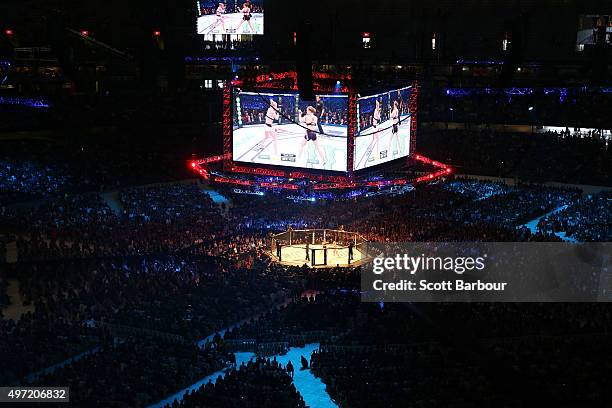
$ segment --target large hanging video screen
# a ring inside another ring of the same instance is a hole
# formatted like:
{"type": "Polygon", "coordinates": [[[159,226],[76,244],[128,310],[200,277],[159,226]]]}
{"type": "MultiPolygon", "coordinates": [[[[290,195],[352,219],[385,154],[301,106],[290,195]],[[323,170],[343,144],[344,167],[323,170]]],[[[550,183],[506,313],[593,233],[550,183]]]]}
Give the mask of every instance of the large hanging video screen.
{"type": "Polygon", "coordinates": [[[357,132],[355,138],[354,170],[359,170],[388,162],[399,158],[406,157],[410,154],[411,122],[409,107],[409,101],[412,90],[412,86],[359,98],[357,102],[357,132]]]}
{"type": "Polygon", "coordinates": [[[204,35],[224,34],[235,35],[260,35],[264,34],[264,0],[222,0],[218,1],[206,0],[200,0],[196,2],[197,16],[197,33],[204,35]]]}
{"type": "Polygon", "coordinates": [[[304,168],[309,169],[347,172],[347,143],[348,95],[317,95],[315,101],[302,101],[296,92],[263,93],[242,91],[234,88],[233,99],[233,160],[239,162],[304,168]]]}
{"type": "Polygon", "coordinates": [[[612,44],[612,15],[594,14],[579,16],[576,49],[578,51],[584,51],[585,46],[593,46],[599,43],[608,45],[612,44]]]}

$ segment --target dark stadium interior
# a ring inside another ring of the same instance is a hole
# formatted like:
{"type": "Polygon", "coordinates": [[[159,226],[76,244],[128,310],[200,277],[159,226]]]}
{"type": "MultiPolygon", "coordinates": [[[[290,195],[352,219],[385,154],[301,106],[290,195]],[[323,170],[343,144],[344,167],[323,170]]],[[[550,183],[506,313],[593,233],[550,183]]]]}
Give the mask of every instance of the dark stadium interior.
{"type": "Polygon", "coordinates": [[[470,407],[612,407],[612,267],[612,2],[592,0],[345,0],[301,2],[274,0],[81,1],[71,0],[3,0],[0,5],[0,406],[285,408],[470,407]],[[366,301],[371,290],[364,278],[383,254],[427,248],[439,254],[447,245],[469,255],[483,248],[507,248],[491,257],[496,267],[510,265],[508,281],[523,280],[525,290],[510,297],[470,295],[403,301],[391,294],[379,301],[366,301]],[[577,262],[558,268],[549,255],[565,247],[577,262]],[[525,271],[537,263],[539,277],[525,271]]]}

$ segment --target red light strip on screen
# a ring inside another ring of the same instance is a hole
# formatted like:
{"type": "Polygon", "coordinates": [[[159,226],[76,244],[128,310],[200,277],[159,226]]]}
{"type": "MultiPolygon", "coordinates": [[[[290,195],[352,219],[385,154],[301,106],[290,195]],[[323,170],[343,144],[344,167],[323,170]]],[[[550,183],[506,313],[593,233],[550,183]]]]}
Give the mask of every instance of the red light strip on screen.
{"type": "Polygon", "coordinates": [[[217,162],[228,159],[231,159],[231,154],[225,154],[223,155],[213,156],[202,159],[194,160],[190,161],[190,165],[193,169],[194,167],[202,165],[217,162]]]}
{"type": "MultiPolygon", "coordinates": [[[[293,71],[287,71],[283,72],[274,72],[267,74],[262,74],[252,78],[244,78],[236,79],[231,82],[232,86],[242,87],[242,86],[258,88],[275,89],[286,89],[298,90],[297,79],[297,72],[293,71]]],[[[332,74],[321,72],[312,72],[313,82],[313,91],[340,93],[349,93],[351,89],[348,84],[344,83],[337,84],[337,81],[351,82],[351,74],[332,74]]]]}
{"type": "Polygon", "coordinates": [[[231,172],[236,173],[240,173],[264,176],[281,177],[285,177],[286,174],[284,170],[279,170],[271,169],[256,167],[250,167],[238,166],[234,164],[230,167],[231,172]]]}
{"type": "Polygon", "coordinates": [[[291,190],[298,190],[299,186],[294,184],[286,183],[265,182],[260,182],[258,185],[261,187],[267,188],[278,189],[276,188],[291,190]]]}
{"type": "Polygon", "coordinates": [[[406,179],[396,179],[394,180],[385,180],[368,182],[367,181],[366,186],[373,187],[381,187],[397,185],[403,185],[408,184],[409,181],[406,179]]]}
{"type": "Polygon", "coordinates": [[[296,172],[291,172],[289,175],[290,178],[301,179],[306,179],[314,181],[326,182],[339,183],[343,183],[350,182],[351,178],[344,176],[323,175],[298,171],[296,172]]]}
{"type": "Polygon", "coordinates": [[[432,160],[424,156],[417,154],[416,154],[412,157],[416,160],[422,162],[426,164],[433,165],[434,167],[443,168],[445,169],[450,167],[447,165],[434,160],[432,160]]]}
{"type": "Polygon", "coordinates": [[[213,180],[218,183],[223,183],[239,185],[246,186],[253,186],[257,184],[250,180],[244,180],[217,176],[213,178],[213,180]]]}
{"type": "MultiPolygon", "coordinates": [[[[301,171],[289,173],[288,178],[299,181],[305,179],[322,182],[314,185],[313,189],[319,191],[327,190],[350,189],[366,187],[385,187],[430,182],[439,178],[452,174],[452,168],[445,164],[428,158],[416,153],[412,158],[419,162],[436,167],[438,170],[413,179],[401,178],[388,180],[362,181],[343,176],[332,176],[309,173],[301,171]]],[[[288,181],[270,182],[240,179],[229,176],[214,176],[212,180],[218,183],[257,187],[261,188],[290,190],[294,191],[300,189],[300,185],[288,181]]],[[[207,165],[227,160],[227,155],[219,155],[197,160],[189,161],[189,167],[195,172],[206,179],[211,179],[207,165]]],[[[260,176],[287,177],[286,172],[282,170],[238,166],[234,165],[230,169],[232,173],[242,173],[260,176]]]]}
{"type": "Polygon", "coordinates": [[[453,171],[449,168],[445,168],[447,169],[442,170],[423,176],[420,177],[414,180],[414,183],[428,182],[446,175],[450,175],[453,171]]]}
{"type": "MultiPolygon", "coordinates": [[[[267,74],[262,74],[255,77],[256,84],[264,85],[272,81],[279,80],[286,80],[288,79],[297,80],[297,71],[286,71],[284,72],[274,72],[267,74]]],[[[311,73],[313,78],[313,79],[334,80],[351,80],[351,74],[333,74],[317,71],[311,73]]]]}
{"type": "Polygon", "coordinates": [[[229,167],[232,157],[232,114],[233,116],[232,107],[232,92],[228,82],[224,82],[223,95],[223,152],[225,157],[224,162],[224,166],[225,168],[229,167]]]}
{"type": "Polygon", "coordinates": [[[347,137],[347,165],[349,177],[353,176],[354,161],[355,145],[355,136],[357,132],[357,102],[357,95],[354,91],[349,94],[348,107],[348,112],[347,137]]]}
{"type": "Polygon", "coordinates": [[[420,177],[414,180],[414,183],[418,183],[431,181],[441,177],[446,176],[452,174],[452,168],[449,166],[440,162],[433,160],[419,154],[416,154],[412,157],[416,160],[426,164],[431,165],[441,170],[430,173],[420,177]]]}
{"type": "Polygon", "coordinates": [[[413,89],[410,95],[409,102],[409,109],[411,117],[410,130],[410,152],[416,152],[416,146],[418,123],[418,96],[420,91],[420,87],[418,81],[413,81],[413,89]]]}
{"type": "Polygon", "coordinates": [[[360,187],[360,183],[356,182],[351,182],[353,183],[334,183],[318,184],[313,186],[314,190],[325,190],[340,189],[355,188],[360,187]]]}

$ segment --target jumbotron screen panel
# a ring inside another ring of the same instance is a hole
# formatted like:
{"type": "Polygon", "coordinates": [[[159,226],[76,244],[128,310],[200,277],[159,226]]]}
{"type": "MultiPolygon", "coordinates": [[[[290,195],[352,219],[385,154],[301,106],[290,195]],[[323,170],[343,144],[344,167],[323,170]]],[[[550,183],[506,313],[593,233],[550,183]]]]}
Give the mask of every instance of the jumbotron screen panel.
{"type": "Polygon", "coordinates": [[[580,15],[579,18],[576,47],[577,51],[583,51],[585,46],[588,45],[593,46],[598,43],[612,44],[612,15],[590,14],[592,15],[580,15]]]}
{"type": "Polygon", "coordinates": [[[233,160],[240,162],[343,172],[347,172],[347,143],[348,95],[317,95],[317,101],[302,101],[296,92],[266,93],[250,92],[234,89],[233,98],[233,160]]]}
{"type": "Polygon", "coordinates": [[[412,86],[359,98],[357,102],[357,132],[355,138],[354,171],[359,170],[388,162],[399,158],[406,157],[410,154],[411,122],[411,117],[409,109],[409,101],[412,90],[412,86]]]}
{"type": "Polygon", "coordinates": [[[224,34],[233,35],[264,35],[264,0],[224,0],[220,1],[202,0],[196,1],[197,16],[197,33],[204,35],[224,34]]]}

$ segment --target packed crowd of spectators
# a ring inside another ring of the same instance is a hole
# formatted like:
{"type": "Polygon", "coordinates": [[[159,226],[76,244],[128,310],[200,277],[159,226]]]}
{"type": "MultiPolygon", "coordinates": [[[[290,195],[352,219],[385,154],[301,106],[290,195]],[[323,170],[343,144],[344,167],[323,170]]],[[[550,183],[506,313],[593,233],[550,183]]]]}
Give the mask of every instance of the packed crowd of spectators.
{"type": "Polygon", "coordinates": [[[64,188],[67,181],[65,176],[57,169],[46,166],[39,166],[35,163],[31,162],[16,161],[8,159],[0,160],[0,196],[3,202],[9,202],[19,200],[24,200],[49,195],[55,195],[64,188]]]}
{"type": "MultiPolygon", "coordinates": [[[[572,89],[547,91],[541,88],[532,90],[507,88],[499,89],[480,89],[450,90],[426,85],[421,87],[419,110],[419,120],[427,122],[454,122],[470,124],[517,124],[521,125],[575,127],[612,130],[612,124],[607,113],[612,95],[596,89],[572,89]]],[[[0,113],[0,130],[53,129],[65,124],[69,120],[72,127],[95,126],[107,126],[132,127],[134,123],[163,126],[201,122],[211,123],[221,116],[221,94],[216,84],[208,93],[198,89],[191,89],[181,92],[168,92],[163,95],[114,94],[109,92],[94,97],[80,96],[50,100],[48,109],[37,109],[22,107],[5,107],[0,113]]],[[[216,42],[206,41],[202,46],[213,53],[217,50],[220,57],[234,50],[238,53],[242,50],[254,51],[253,43],[249,41],[216,42]]],[[[257,70],[242,69],[239,76],[262,74],[257,70]]],[[[372,122],[364,117],[365,126],[372,122]]],[[[398,84],[385,85],[391,89],[398,84]]],[[[347,121],[344,113],[339,119],[347,121]]]]}
{"type": "Polygon", "coordinates": [[[418,151],[426,156],[433,157],[456,168],[457,173],[512,177],[539,182],[555,181],[567,183],[601,185],[606,186],[611,184],[612,164],[612,151],[604,142],[594,138],[562,137],[558,134],[502,132],[490,129],[437,130],[432,129],[423,129],[417,137],[418,151]]]}
{"type": "Polygon", "coordinates": [[[519,406],[539,401],[555,401],[560,404],[598,406],[606,399],[601,387],[607,364],[597,365],[590,352],[606,355],[610,350],[608,334],[610,310],[605,304],[452,304],[448,303],[412,304],[381,304],[360,302],[357,284],[345,279],[344,290],[328,290],[264,316],[226,334],[225,341],[264,343],[274,341],[286,341],[291,346],[300,346],[296,340],[309,333],[313,327],[334,329],[320,331],[321,347],[313,353],[310,362],[313,372],[323,380],[331,397],[340,407],[431,406],[475,406],[488,405],[519,406]],[[592,372],[582,375],[571,374],[583,364],[569,356],[573,346],[592,372]],[[516,394],[517,386],[530,392],[516,394]]]}
{"type": "Polygon", "coordinates": [[[609,345],[598,341],[609,339],[597,336],[577,337],[566,336],[557,338],[530,338],[493,342],[480,346],[448,345],[444,343],[427,343],[415,345],[400,345],[385,347],[323,347],[319,353],[313,354],[312,363],[313,369],[328,386],[328,391],[341,407],[458,406],[464,407],[491,406],[518,407],[527,405],[552,404],[562,406],[599,406],[606,401],[604,388],[607,382],[598,380],[610,368],[607,362],[596,362],[592,353],[605,356],[610,350],[609,345]],[[567,359],[568,354],[576,358],[567,359]]]}
{"type": "Polygon", "coordinates": [[[495,181],[490,181],[484,182],[481,180],[464,178],[462,179],[448,182],[445,186],[447,190],[456,192],[462,195],[472,197],[476,201],[480,201],[493,196],[507,194],[511,189],[507,184],[502,181],[497,182],[495,181]]]}
{"type": "Polygon", "coordinates": [[[228,364],[229,358],[224,352],[208,349],[204,350],[193,344],[171,343],[154,338],[142,339],[127,338],[121,341],[115,341],[102,345],[99,351],[87,355],[55,370],[51,373],[37,377],[31,384],[38,386],[55,386],[60,383],[70,388],[70,400],[72,404],[83,406],[111,406],[117,404],[134,407],[143,407],[158,401],[210,374],[223,368],[228,364]]]}
{"type": "Polygon", "coordinates": [[[422,97],[429,103],[420,105],[420,119],[429,122],[449,122],[535,125],[581,127],[612,130],[612,122],[608,113],[612,95],[597,89],[571,88],[560,89],[534,88],[484,88],[450,89],[422,87],[422,97]],[[561,117],[563,122],[559,123],[561,117]]]}
{"type": "Polygon", "coordinates": [[[510,228],[520,225],[578,199],[579,193],[571,190],[551,187],[545,188],[541,186],[531,186],[527,185],[512,189],[505,194],[496,194],[486,199],[478,201],[478,205],[461,208],[455,211],[454,215],[470,223],[480,222],[510,228]]]}
{"type": "Polygon", "coordinates": [[[98,345],[107,335],[103,330],[84,327],[83,322],[71,320],[75,317],[69,314],[68,308],[60,307],[49,309],[41,306],[33,312],[23,315],[18,321],[8,320],[0,320],[0,328],[3,334],[0,344],[0,359],[3,363],[3,369],[0,373],[0,384],[13,385],[25,379],[29,375],[92,349],[98,345]]]}
{"type": "Polygon", "coordinates": [[[562,210],[549,215],[540,220],[538,224],[538,228],[543,231],[550,232],[561,232],[568,236],[575,237],[578,241],[612,242],[612,194],[608,191],[596,194],[591,194],[573,202],[572,204],[562,210]]]}
{"type": "Polygon", "coordinates": [[[34,305],[41,319],[63,314],[68,320],[92,321],[128,325],[132,327],[161,331],[178,335],[193,340],[204,337],[213,331],[239,320],[243,311],[248,308],[254,313],[263,311],[292,294],[282,288],[283,280],[280,276],[276,279],[257,273],[249,273],[231,263],[200,256],[194,259],[174,257],[159,258],[117,257],[110,259],[72,260],[19,265],[13,271],[19,281],[24,301],[34,305]],[[231,306],[223,304],[222,297],[234,295],[236,299],[231,306]],[[248,287],[253,288],[253,293],[244,290],[248,287]],[[64,292],[66,287],[72,288],[69,292],[64,292]]]}
{"type": "MultiPolygon", "coordinates": [[[[95,193],[66,195],[30,206],[2,209],[3,225],[17,232],[18,262],[3,269],[3,276],[17,280],[23,301],[34,308],[17,322],[3,321],[0,342],[0,358],[13,368],[2,371],[2,383],[48,385],[60,383],[74,387],[82,404],[112,404],[115,400],[139,407],[162,399],[224,367],[230,357],[222,346],[248,339],[256,344],[285,341],[289,347],[313,341],[322,342],[321,356],[313,356],[314,371],[325,381],[331,394],[343,407],[376,402],[347,387],[346,372],[353,372],[353,381],[377,384],[357,364],[369,364],[382,376],[409,362],[426,374],[425,361],[440,361],[443,350],[425,346],[421,354],[371,351],[372,356],[345,351],[336,353],[336,347],[440,341],[440,336],[419,313],[425,313],[450,331],[454,322],[463,322],[463,329],[480,339],[520,336],[595,334],[607,331],[606,309],[514,307],[420,308],[418,313],[406,306],[363,304],[358,299],[359,269],[314,270],[271,264],[264,251],[268,234],[283,231],[288,227],[335,228],[342,226],[375,241],[556,241],[559,221],[545,220],[537,231],[516,227],[556,209],[565,208],[554,215],[567,223],[566,233],[586,241],[609,237],[609,194],[582,198],[575,189],[457,179],[423,186],[406,194],[294,203],[279,195],[239,195],[226,188],[219,191],[230,200],[224,204],[215,203],[199,183],[162,184],[120,189],[113,198],[95,193]],[[201,349],[194,345],[213,333],[241,321],[245,322],[228,330],[223,341],[214,340],[201,349]],[[40,374],[36,373],[78,354],[81,358],[40,374]],[[310,296],[298,297],[305,290],[316,291],[310,296]],[[398,366],[389,366],[395,355],[398,366]]],[[[278,370],[260,362],[259,374],[238,370],[213,387],[212,383],[185,399],[185,404],[215,396],[226,406],[234,401],[226,388],[244,387],[246,397],[259,401],[254,388],[235,384],[242,374],[269,387],[274,398],[261,404],[290,404],[299,395],[284,386],[278,370]]],[[[412,372],[397,380],[426,400],[435,381],[414,381],[412,372]]],[[[436,379],[444,383],[459,370],[477,370],[481,361],[456,361],[436,379]]],[[[470,382],[444,389],[449,395],[475,385],[470,382]]],[[[496,401],[490,387],[487,395],[496,401]]]]}
{"type": "Polygon", "coordinates": [[[167,93],[163,95],[151,94],[147,95],[126,93],[116,94],[109,92],[94,96],[82,95],[51,99],[47,109],[35,109],[24,107],[4,107],[0,111],[0,131],[47,130],[73,128],[83,128],[99,126],[114,126],[133,129],[136,123],[142,129],[149,129],[155,126],[164,126],[198,122],[213,122],[212,118],[221,116],[220,93],[203,93],[201,89],[177,93],[167,93]]]}
{"type": "MultiPolygon", "coordinates": [[[[0,311],[4,307],[10,305],[10,298],[7,293],[8,285],[9,285],[8,280],[3,272],[0,272],[0,311]]],[[[5,259],[4,248],[4,244],[0,241],[0,263],[5,259]]]]}
{"type": "Polygon", "coordinates": [[[207,193],[195,184],[178,184],[121,190],[115,205],[119,208],[111,209],[108,204],[99,194],[93,193],[66,197],[36,207],[4,210],[6,223],[16,229],[28,229],[30,233],[18,239],[19,254],[28,259],[52,259],[69,255],[73,257],[160,254],[177,251],[193,245],[207,237],[214,239],[216,231],[222,231],[224,227],[220,222],[220,210],[212,201],[207,193]]]}
{"type": "MultiPolygon", "coordinates": [[[[342,333],[346,328],[346,323],[337,319],[337,315],[351,316],[358,307],[358,299],[353,296],[333,296],[321,294],[311,296],[305,296],[281,308],[273,310],[258,318],[225,332],[224,340],[253,340],[258,343],[287,342],[292,346],[303,346],[305,340],[315,341],[322,336],[326,338],[342,333]]],[[[347,284],[346,277],[343,283],[347,284]]]]}
{"type": "Polygon", "coordinates": [[[385,242],[422,241],[522,241],[557,240],[553,237],[538,234],[534,235],[531,231],[515,228],[538,211],[524,205],[535,197],[545,208],[554,207],[555,202],[564,196],[562,192],[551,194],[551,190],[544,188],[520,189],[511,194],[507,202],[495,195],[485,200],[478,200],[476,195],[462,194],[447,189],[442,185],[436,185],[423,189],[419,189],[401,197],[381,197],[369,212],[366,219],[351,221],[349,229],[360,231],[368,240],[385,242]],[[393,222],[398,219],[403,219],[402,223],[393,222]]]}
{"type": "Polygon", "coordinates": [[[185,167],[185,163],[176,163],[161,155],[148,152],[144,149],[135,145],[125,146],[125,151],[114,151],[115,144],[127,144],[121,135],[109,135],[104,142],[87,141],[76,146],[68,144],[38,140],[24,141],[4,141],[0,146],[0,205],[9,205],[36,200],[62,197],[67,194],[112,190],[130,185],[175,180],[176,176],[170,175],[180,168],[185,167]]]}
{"type": "Polygon", "coordinates": [[[223,378],[219,377],[213,385],[211,381],[185,396],[182,401],[167,405],[168,408],[190,408],[201,407],[230,408],[234,407],[257,408],[305,408],[306,406],[301,396],[293,384],[291,378],[284,367],[274,360],[259,358],[230,371],[223,378]]]}
{"type": "MultiPolygon", "coordinates": [[[[612,186],[611,92],[604,88],[567,88],[447,89],[422,85],[419,106],[417,152],[453,166],[455,173],[517,178],[513,183],[458,178],[431,183],[402,194],[374,195],[377,189],[358,191],[358,197],[291,202],[283,193],[268,191],[263,196],[237,194],[227,187],[214,187],[229,200],[222,204],[213,201],[202,182],[174,182],[194,175],[182,159],[219,153],[222,142],[222,78],[237,75],[240,81],[263,73],[265,65],[258,62],[259,37],[248,41],[200,41],[205,56],[185,59],[185,76],[163,67],[180,68],[181,50],[169,50],[170,64],[154,49],[134,58],[144,66],[118,64],[117,69],[133,67],[141,90],[123,89],[129,82],[110,63],[106,74],[96,68],[96,92],[82,92],[88,84],[67,72],[83,55],[62,39],[73,58],[60,58],[65,69],[55,84],[75,84],[40,103],[40,97],[3,98],[0,108],[0,366],[0,386],[69,386],[72,405],[87,407],[144,407],[161,401],[210,376],[225,373],[170,404],[168,408],[211,407],[305,408],[306,404],[293,383],[293,369],[267,357],[307,343],[321,344],[304,365],[325,384],[327,392],[341,408],[436,407],[610,406],[612,311],[607,303],[370,303],[361,301],[361,268],[314,269],[276,265],[266,253],[270,235],[292,228],[342,228],[379,243],[454,242],[556,242],[562,239],[606,243],[612,239],[612,195],[609,191],[585,195],[579,188],[543,186],[546,181],[612,186]],[[256,358],[235,368],[235,354],[242,347],[257,353],[256,358]],[[205,64],[212,79],[198,79],[205,64]],[[566,130],[542,133],[543,126],[554,126],[566,130]],[[168,87],[160,95],[142,89],[168,87]],[[8,244],[17,262],[8,264],[8,244]]],[[[333,67],[374,88],[392,90],[401,75],[431,77],[418,66],[389,68],[362,64],[351,68],[333,67]]],[[[561,267],[551,283],[551,261],[542,256],[542,283],[551,291],[601,278],[594,286],[605,289],[605,268],[590,276],[587,265],[576,272],[584,280],[558,279],[566,270],[561,267]]],[[[346,126],[349,118],[343,103],[327,101],[321,123],[346,126]]],[[[242,104],[242,124],[264,124],[266,100],[257,105],[242,104]]],[[[43,69],[26,88],[40,92],[59,70],[43,69]]],[[[28,93],[20,85],[12,88],[14,70],[3,64],[7,92],[28,93]]],[[[296,108],[287,98],[280,105],[285,115],[294,119],[296,108]]],[[[361,131],[372,124],[371,112],[357,118],[361,131]]],[[[512,259],[515,275],[521,276],[525,259],[512,259]]],[[[208,1],[200,12],[214,13],[217,5],[208,1]]],[[[312,185],[295,194],[313,195],[312,185]]],[[[250,11],[263,12],[261,0],[250,11]]],[[[381,115],[383,121],[390,117],[387,105],[381,115]]],[[[294,78],[287,77],[287,89],[294,86],[294,78]]],[[[401,114],[407,113],[408,103],[401,103],[401,114]]]]}

